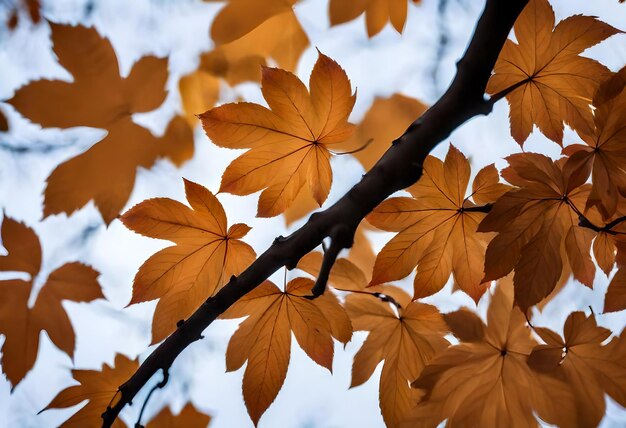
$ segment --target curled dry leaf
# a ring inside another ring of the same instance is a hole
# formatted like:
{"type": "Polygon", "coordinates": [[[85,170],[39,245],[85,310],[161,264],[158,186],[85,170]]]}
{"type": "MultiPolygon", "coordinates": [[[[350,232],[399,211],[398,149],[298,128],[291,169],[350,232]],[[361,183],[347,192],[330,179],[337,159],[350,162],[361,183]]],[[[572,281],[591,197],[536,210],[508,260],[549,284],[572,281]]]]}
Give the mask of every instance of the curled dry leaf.
{"type": "Polygon", "coordinates": [[[231,306],[221,317],[226,319],[246,317],[230,340],[226,353],[226,363],[227,371],[239,370],[247,360],[247,364],[243,378],[243,395],[248,412],[255,425],[276,397],[284,382],[289,364],[292,332],[299,345],[312,360],[331,371],[334,351],[333,337],[345,344],[351,339],[352,327],[346,313],[335,296],[329,292],[312,301],[307,298],[314,284],[312,280],[304,278],[296,278],[288,283],[284,292],[271,282],[266,281],[231,306]]]}
{"type": "MultiPolygon", "coordinates": [[[[614,337],[608,344],[603,344],[611,336],[611,331],[597,325],[594,314],[587,317],[583,312],[573,312],[568,317],[564,326],[564,339],[553,331],[546,328],[535,328],[536,332],[545,343],[534,348],[527,364],[538,372],[560,375],[566,379],[576,413],[577,426],[598,426],[605,413],[605,394],[607,394],[620,405],[626,407],[626,341],[623,336],[614,337]]],[[[551,386],[563,388],[555,384],[551,386]]]]}
{"type": "MultiPolygon", "coordinates": [[[[379,33],[389,21],[398,33],[402,33],[406,22],[408,9],[408,0],[330,0],[329,7],[329,11],[330,21],[332,26],[351,21],[364,14],[366,23],[368,36],[372,37],[379,33]]],[[[421,0],[411,0],[415,3],[419,3],[421,0]]]]}
{"type": "Polygon", "coordinates": [[[590,104],[599,84],[609,76],[610,72],[605,66],[594,60],[580,56],[583,51],[620,31],[594,17],[577,15],[566,18],[555,27],[555,16],[548,0],[530,0],[513,27],[518,44],[508,39],[500,54],[487,88],[488,94],[495,94],[515,87],[506,97],[510,105],[511,135],[521,146],[536,125],[545,136],[562,145],[564,122],[582,135],[593,135],[593,116],[590,104]]]}
{"type": "Polygon", "coordinates": [[[416,184],[408,189],[412,196],[391,198],[380,204],[367,218],[371,224],[383,230],[399,233],[383,247],[376,259],[371,286],[406,277],[417,266],[414,284],[414,299],[431,295],[439,291],[446,284],[452,272],[457,285],[477,302],[488,287],[480,282],[483,276],[484,256],[488,235],[476,233],[478,225],[485,217],[485,207],[498,199],[509,187],[499,182],[498,172],[493,165],[483,168],[474,180],[471,198],[466,196],[470,173],[469,162],[459,150],[451,145],[444,162],[429,155],[424,162],[422,177],[416,184]]]}
{"type": "Polygon", "coordinates": [[[524,311],[550,294],[560,279],[563,270],[562,245],[566,250],[567,258],[576,279],[591,287],[596,268],[591,262],[589,252],[593,235],[579,227],[579,215],[585,204],[589,189],[580,176],[568,176],[561,161],[556,162],[543,155],[532,153],[520,153],[506,158],[510,166],[502,171],[502,175],[509,183],[518,186],[499,198],[477,229],[482,232],[498,232],[489,244],[486,253],[484,282],[502,278],[514,269],[515,301],[524,311]]]}
{"type": "Polygon", "coordinates": [[[175,416],[168,407],[163,408],[146,426],[146,428],[207,428],[211,420],[210,416],[199,411],[194,407],[192,403],[189,403],[175,416]]]}
{"type": "MultiPolygon", "coordinates": [[[[119,398],[118,388],[133,375],[139,367],[138,360],[131,360],[123,355],[117,353],[113,367],[103,363],[101,371],[91,370],[72,370],[73,378],[80,383],[67,388],[60,392],[56,396],[44,410],[72,407],[88,400],[87,404],[78,411],[61,425],[62,428],[98,428],[102,426],[102,413],[112,401],[117,394],[119,398]]],[[[113,424],[113,428],[126,428],[126,424],[120,419],[116,419],[113,424]]]]}
{"type": "Polygon", "coordinates": [[[261,217],[272,217],[284,212],[292,203],[303,186],[307,185],[311,194],[320,206],[326,200],[332,181],[329,148],[351,136],[354,127],[347,120],[355,101],[348,79],[343,69],[331,59],[320,53],[310,78],[310,93],[296,76],[283,70],[270,68],[263,68],[262,92],[271,109],[255,104],[247,103],[226,104],[208,111],[200,116],[205,132],[214,143],[222,147],[249,150],[231,163],[223,174],[220,191],[241,195],[247,195],[264,189],[260,196],[257,215],[261,217]]]}
{"type": "Polygon", "coordinates": [[[368,336],[354,358],[352,373],[351,387],[359,386],[369,379],[380,362],[384,359],[379,388],[379,399],[381,411],[386,425],[390,427],[397,427],[407,415],[419,397],[419,393],[411,389],[409,383],[415,380],[429,360],[450,344],[443,337],[447,332],[447,327],[440,313],[434,306],[413,302],[405,292],[394,287],[381,288],[382,293],[391,294],[401,303],[402,307],[397,314],[389,304],[367,295],[353,294],[347,297],[345,306],[355,330],[368,331],[368,336]]]}
{"type": "Polygon", "coordinates": [[[108,39],[101,37],[94,28],[51,24],[53,47],[60,64],[74,77],[72,82],[56,80],[38,80],[18,89],[13,98],[7,101],[24,116],[44,127],[66,128],[84,126],[106,129],[106,137],[81,154],[59,165],[48,178],[44,201],[44,216],[62,213],[70,214],[93,200],[107,225],[120,213],[130,196],[138,167],[150,168],[158,158],[167,157],[178,165],[193,155],[193,136],[191,130],[182,118],[173,118],[162,137],[155,137],[148,130],[132,122],[132,114],[151,111],[160,106],[166,96],[167,60],[149,56],[143,57],[135,63],[128,76],[121,78],[116,55],[108,39]]]}
{"type": "Polygon", "coordinates": [[[240,239],[251,229],[247,225],[236,224],[227,229],[227,220],[222,205],[212,193],[201,185],[185,180],[186,196],[191,208],[177,201],[166,198],[156,198],[143,201],[122,215],[121,220],[127,228],[148,237],[167,240],[176,244],[153,254],[139,269],[134,280],[131,304],[159,299],[153,319],[152,332],[152,343],[161,341],[176,329],[177,321],[186,319],[209,297],[215,294],[230,278],[244,270],[256,257],[254,250],[240,239]]]}
{"type": "Polygon", "coordinates": [[[6,337],[2,347],[2,369],[14,388],[34,365],[38,354],[40,331],[45,331],[53,344],[73,359],[75,347],[75,333],[69,318],[62,305],[62,301],[88,302],[104,297],[97,279],[100,274],[92,268],[77,262],[67,263],[50,273],[43,287],[38,293],[34,306],[29,306],[34,281],[40,271],[42,255],[39,239],[33,230],[5,215],[2,225],[2,243],[8,252],[7,256],[0,256],[0,271],[24,272],[30,276],[30,280],[16,279],[0,280],[0,333],[6,337]]]}
{"type": "MultiPolygon", "coordinates": [[[[491,427],[538,427],[535,414],[548,423],[572,427],[572,418],[575,410],[565,384],[555,377],[536,373],[527,365],[528,357],[536,344],[526,324],[524,315],[514,305],[511,283],[501,282],[494,292],[487,314],[487,324],[482,327],[484,335],[481,339],[474,334],[459,344],[449,347],[429,362],[412,386],[421,390],[423,397],[403,426],[435,426],[447,418],[446,426],[491,427]]],[[[477,316],[468,312],[466,316],[475,318],[471,324],[483,323],[477,316]]],[[[456,330],[456,334],[460,337],[467,335],[456,330]]]]}

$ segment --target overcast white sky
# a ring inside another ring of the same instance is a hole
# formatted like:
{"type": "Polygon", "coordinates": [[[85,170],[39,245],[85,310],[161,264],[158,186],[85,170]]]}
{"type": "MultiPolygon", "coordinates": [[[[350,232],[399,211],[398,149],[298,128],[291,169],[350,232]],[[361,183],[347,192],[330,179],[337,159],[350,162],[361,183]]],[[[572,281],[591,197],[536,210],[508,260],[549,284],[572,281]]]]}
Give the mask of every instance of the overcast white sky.
{"type": "MultiPolygon", "coordinates": [[[[84,128],[66,130],[42,129],[20,116],[9,105],[0,103],[0,109],[9,117],[11,133],[0,135],[0,206],[10,216],[25,221],[39,233],[44,251],[44,268],[37,283],[40,287],[48,272],[67,261],[79,260],[92,265],[102,273],[100,280],[108,300],[87,304],[65,303],[77,332],[76,368],[99,368],[103,362],[112,363],[115,353],[145,357],[150,335],[150,321],[155,302],[120,310],[130,301],[132,277],[145,259],[167,243],[140,237],[116,222],[106,229],[92,204],[69,217],[56,215],[41,222],[44,181],[55,166],[83,151],[101,139],[104,131],[84,128]],[[22,147],[32,149],[23,153],[14,149],[22,147]]],[[[397,91],[432,104],[443,91],[455,71],[454,63],[462,54],[484,2],[480,0],[448,0],[444,23],[449,38],[436,81],[432,78],[439,37],[438,0],[423,0],[419,6],[411,5],[406,29],[402,37],[389,27],[373,39],[367,39],[363,19],[330,29],[326,14],[327,0],[303,0],[295,10],[312,42],[301,61],[297,73],[306,81],[316,57],[314,46],[341,63],[359,93],[352,120],[358,122],[376,96],[389,96],[397,91]]],[[[142,54],[170,55],[169,98],[159,110],[135,119],[160,135],[173,113],[180,110],[176,87],[179,76],[195,69],[198,53],[212,48],[207,29],[218,5],[194,0],[43,0],[45,18],[55,22],[93,25],[112,40],[124,75],[142,54]]],[[[294,345],[289,373],[276,402],[261,419],[260,427],[381,427],[377,389],[379,370],[366,385],[348,391],[352,358],[365,336],[359,333],[344,351],[337,345],[333,376],[310,360],[294,345]]],[[[167,389],[156,393],[147,411],[152,416],[168,402],[177,411],[189,400],[214,417],[213,427],[251,427],[241,396],[242,371],[225,375],[224,350],[237,323],[220,321],[208,328],[203,341],[195,344],[175,362],[167,389]]],[[[38,427],[60,425],[73,411],[49,411],[36,415],[58,392],[72,383],[70,359],[52,345],[44,333],[36,366],[11,395],[7,381],[0,379],[0,426],[38,427]]],[[[0,29],[0,100],[9,99],[17,88],[37,78],[71,78],[54,60],[46,23],[34,27],[24,20],[13,33],[0,29]]],[[[197,128],[195,158],[179,169],[162,160],[150,171],[141,170],[127,208],[149,197],[164,196],[184,201],[182,176],[194,180],[216,192],[222,172],[235,154],[215,148],[197,128]]],[[[449,139],[471,158],[473,171],[492,162],[503,168],[503,157],[520,149],[509,135],[507,105],[501,101],[489,117],[475,119],[455,132],[449,139]]],[[[537,323],[559,329],[570,310],[592,308],[600,314],[607,280],[599,271],[593,293],[579,284],[572,284],[538,317],[537,323]]],[[[220,195],[231,223],[245,222],[254,228],[245,240],[262,252],[277,234],[285,232],[283,218],[255,220],[257,198],[220,195]]],[[[596,15],[618,28],[626,29],[626,5],[619,5],[617,0],[552,0],[558,19],[577,13],[596,15]]],[[[335,177],[329,203],[345,192],[364,172],[356,161],[344,156],[333,161],[335,177]]],[[[615,71],[626,63],[626,36],[617,36],[586,52],[615,71]]],[[[447,290],[428,300],[446,311],[473,304],[469,297],[447,290]]],[[[524,148],[557,156],[560,148],[535,132],[524,148]]],[[[250,101],[263,102],[257,85],[246,84],[227,91],[227,100],[240,96],[250,101]]],[[[626,411],[610,403],[604,427],[626,426],[626,411]]],[[[599,322],[618,331],[626,324],[626,315],[598,315],[599,322]]],[[[134,425],[138,405],[124,413],[126,421],[134,425]]],[[[376,246],[380,248],[389,237],[376,233],[376,246]]],[[[433,153],[443,157],[448,144],[443,144],[433,153]]],[[[567,133],[566,143],[578,142],[574,133],[567,133]]]]}

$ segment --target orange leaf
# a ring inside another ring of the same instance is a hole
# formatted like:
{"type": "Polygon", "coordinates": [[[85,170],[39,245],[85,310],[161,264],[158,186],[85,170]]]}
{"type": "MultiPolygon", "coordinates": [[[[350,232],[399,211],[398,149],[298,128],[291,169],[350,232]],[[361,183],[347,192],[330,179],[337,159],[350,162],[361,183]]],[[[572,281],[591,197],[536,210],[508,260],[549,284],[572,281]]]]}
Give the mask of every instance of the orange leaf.
{"type": "Polygon", "coordinates": [[[575,278],[580,282],[590,288],[593,288],[593,282],[595,275],[595,266],[590,256],[591,243],[597,233],[587,228],[574,226],[569,229],[564,242],[568,257],[569,262],[575,278]]]}
{"type": "Polygon", "coordinates": [[[594,124],[593,132],[581,136],[587,145],[575,144],[567,147],[562,151],[569,156],[566,166],[587,178],[591,172],[592,180],[592,187],[586,207],[597,207],[605,218],[609,218],[615,214],[618,208],[618,202],[622,196],[626,194],[626,128],[623,124],[626,120],[626,66],[602,84],[595,96],[593,102],[595,109],[593,120],[594,124]]]}
{"type": "MultiPolygon", "coordinates": [[[[119,395],[118,388],[135,373],[139,366],[137,360],[131,360],[117,353],[113,367],[103,363],[101,371],[89,370],[72,370],[73,378],[78,381],[79,385],[70,386],[59,393],[44,410],[55,408],[68,408],[79,404],[86,400],[90,401],[60,426],[64,428],[94,428],[102,426],[102,414],[114,397],[119,395]]],[[[113,424],[113,428],[125,428],[126,426],[119,418],[113,424]]]]}
{"type": "Polygon", "coordinates": [[[2,348],[2,369],[13,386],[17,385],[34,365],[37,358],[40,332],[45,330],[53,343],[73,359],[75,344],[75,335],[71,322],[62,305],[62,301],[89,302],[103,297],[97,278],[99,274],[92,268],[77,262],[67,263],[51,272],[32,307],[28,303],[31,295],[33,283],[39,272],[41,261],[41,249],[38,238],[32,229],[10,218],[5,216],[2,226],[2,243],[9,252],[8,256],[0,256],[0,271],[26,272],[31,276],[30,280],[12,279],[0,280],[0,333],[6,336],[2,348]]]}
{"type": "Polygon", "coordinates": [[[243,378],[243,396],[250,416],[255,425],[276,397],[284,382],[289,364],[291,344],[291,334],[293,333],[299,345],[312,360],[331,371],[333,355],[333,336],[345,342],[349,341],[351,334],[350,321],[334,296],[328,292],[314,300],[307,299],[313,284],[312,280],[304,278],[296,278],[287,284],[285,292],[280,291],[273,283],[266,281],[242,298],[222,314],[222,318],[238,318],[247,316],[229,342],[226,354],[227,371],[239,370],[247,360],[247,364],[243,378]],[[350,334],[345,338],[345,331],[349,330],[350,334]]]}
{"type": "Polygon", "coordinates": [[[197,116],[208,109],[213,107],[218,101],[220,93],[220,84],[219,79],[201,70],[199,70],[182,77],[179,82],[179,89],[181,96],[181,100],[186,119],[190,126],[195,126],[198,121],[197,116]]]}
{"type": "MultiPolygon", "coordinates": [[[[372,37],[379,33],[389,21],[398,33],[402,33],[406,22],[407,14],[407,0],[354,0],[350,1],[338,0],[330,0],[329,11],[331,26],[341,24],[355,19],[362,14],[365,14],[368,36],[372,37]]],[[[413,3],[417,3],[421,0],[413,0],[413,3]]]]}
{"type": "Polygon", "coordinates": [[[510,183],[518,187],[508,192],[497,201],[488,215],[482,221],[478,230],[482,232],[499,232],[488,245],[486,253],[484,282],[499,279],[515,269],[515,301],[524,311],[529,307],[538,303],[552,292],[561,277],[564,267],[560,246],[565,245],[572,269],[577,279],[584,280],[590,287],[595,269],[591,266],[588,254],[591,237],[587,231],[572,232],[573,237],[566,238],[572,227],[578,225],[579,221],[576,210],[580,211],[584,205],[588,191],[588,185],[570,180],[564,173],[561,162],[556,162],[543,155],[532,153],[523,153],[508,156],[509,167],[502,171],[502,176],[510,183]]]}
{"type": "Polygon", "coordinates": [[[536,415],[547,422],[561,426],[570,422],[571,414],[575,411],[563,383],[550,376],[537,374],[529,368],[526,362],[536,342],[531,336],[523,315],[513,304],[512,288],[506,283],[501,283],[496,289],[489,306],[483,340],[477,340],[473,335],[470,341],[464,341],[445,350],[429,362],[412,386],[423,390],[424,396],[407,421],[407,427],[414,421],[429,421],[429,426],[435,426],[447,418],[447,426],[504,427],[537,427],[536,415]],[[548,393],[545,387],[551,387],[548,393]]]}
{"type": "MultiPolygon", "coordinates": [[[[200,63],[200,69],[212,75],[224,78],[228,84],[232,86],[247,81],[261,81],[261,66],[266,65],[266,60],[271,57],[280,68],[290,71],[295,71],[296,66],[303,52],[309,45],[309,40],[293,11],[289,10],[272,17],[244,36],[228,43],[219,45],[209,52],[201,56],[200,63]]],[[[262,5],[258,1],[254,4],[262,5]]]]}
{"type": "Polygon", "coordinates": [[[73,77],[73,82],[42,80],[33,82],[19,89],[9,103],[25,116],[44,127],[66,128],[86,126],[108,130],[107,136],[85,152],[59,165],[51,174],[45,191],[44,217],[63,212],[70,214],[93,200],[107,225],[118,215],[130,196],[138,167],[150,168],[159,157],[169,157],[174,163],[179,164],[190,158],[193,152],[193,138],[191,130],[181,118],[173,119],[163,137],[155,137],[147,130],[132,121],[132,114],[155,110],[167,96],[164,88],[167,78],[167,60],[154,57],[143,57],[135,64],[126,78],[120,77],[117,59],[109,41],[99,35],[94,28],[51,24],[53,47],[60,63],[73,77]]]}
{"type": "Polygon", "coordinates": [[[292,9],[297,0],[266,0],[262,2],[255,0],[229,0],[226,6],[222,8],[214,20],[211,29],[211,36],[217,45],[234,41],[249,33],[266,21],[271,18],[292,9]]]}
{"type": "MultiPolygon", "coordinates": [[[[448,343],[443,337],[447,332],[446,325],[441,315],[435,307],[411,301],[396,314],[389,305],[373,297],[360,294],[352,294],[347,297],[345,306],[355,329],[370,332],[361,348],[354,357],[351,387],[361,385],[369,379],[380,362],[384,360],[379,389],[380,406],[386,425],[390,427],[397,427],[414,405],[419,395],[409,387],[409,383],[417,377],[427,362],[438,352],[446,348],[448,343]]],[[[401,300],[409,301],[409,296],[402,292],[406,296],[401,300]]]]}
{"type": "Polygon", "coordinates": [[[320,53],[310,79],[310,95],[302,82],[291,73],[278,69],[264,68],[262,82],[263,94],[271,110],[256,104],[245,103],[227,104],[208,111],[200,116],[206,133],[213,142],[221,147],[250,149],[231,163],[224,173],[220,190],[239,195],[247,195],[264,189],[260,196],[257,216],[270,217],[283,213],[293,201],[302,187],[307,184],[311,194],[320,206],[326,200],[332,180],[329,146],[344,140],[352,133],[352,126],[347,121],[356,97],[351,94],[350,83],[344,71],[334,61],[320,53]]]}
{"type": "Polygon", "coordinates": [[[534,349],[529,360],[529,365],[538,371],[561,375],[567,380],[576,410],[577,426],[598,426],[605,413],[605,392],[622,406],[626,406],[626,343],[621,336],[613,338],[607,345],[602,344],[612,334],[608,329],[597,326],[594,315],[587,317],[581,312],[572,312],[566,321],[564,327],[564,341],[557,333],[545,328],[536,331],[548,345],[540,345],[534,349]],[[555,358],[553,354],[561,357],[553,363],[555,358]]]}
{"type": "Polygon", "coordinates": [[[548,0],[530,0],[514,25],[515,35],[518,43],[507,40],[500,54],[487,88],[488,93],[493,94],[515,87],[507,96],[510,106],[511,135],[521,146],[536,125],[542,133],[555,142],[562,144],[564,122],[580,134],[593,134],[593,115],[589,105],[598,86],[610,73],[606,67],[594,60],[579,56],[583,51],[620,31],[593,17],[577,15],[564,19],[555,27],[555,17],[548,0]]]}
{"type": "Polygon", "coordinates": [[[146,428],[175,428],[179,427],[190,428],[206,428],[209,424],[211,420],[210,416],[200,412],[194,407],[192,403],[188,403],[180,412],[178,415],[174,415],[168,407],[163,408],[146,426],[146,428]]]}
{"type": "Polygon", "coordinates": [[[626,309],[626,268],[621,268],[616,273],[609,284],[605,297],[604,304],[604,312],[617,312],[626,309]]]}
{"type": "MultiPolygon", "coordinates": [[[[446,284],[452,272],[459,287],[477,301],[487,288],[481,282],[486,244],[485,236],[477,233],[477,226],[486,214],[466,194],[470,173],[469,161],[451,144],[444,163],[430,155],[425,160],[422,178],[409,189],[413,198],[403,197],[390,198],[378,206],[367,218],[370,223],[383,230],[399,232],[385,246],[376,258],[371,285],[400,279],[408,275],[417,266],[414,288],[414,298],[429,296],[439,291],[446,284]]],[[[509,188],[499,183],[495,167],[491,165],[479,172],[472,196],[484,202],[493,202],[509,188]]]]}
{"type": "MultiPolygon", "coordinates": [[[[367,172],[382,156],[391,145],[392,141],[400,135],[426,110],[426,106],[418,100],[399,94],[394,94],[388,98],[376,97],[362,121],[358,124],[352,137],[340,146],[339,151],[356,151],[353,155],[363,166],[367,172]]],[[[341,2],[346,4],[350,2],[341,2]]]]}
{"type": "Polygon", "coordinates": [[[153,343],[161,341],[175,329],[178,321],[189,317],[198,306],[221,288],[230,278],[244,270],[256,257],[254,250],[247,244],[239,240],[250,229],[244,224],[235,224],[227,231],[226,216],[221,204],[210,191],[198,184],[185,180],[185,189],[190,208],[179,202],[165,198],[157,198],[144,201],[123,214],[121,220],[129,229],[148,237],[168,240],[176,244],[154,254],[141,266],[134,279],[133,294],[130,304],[159,299],[153,319],[152,336],[153,343]]]}

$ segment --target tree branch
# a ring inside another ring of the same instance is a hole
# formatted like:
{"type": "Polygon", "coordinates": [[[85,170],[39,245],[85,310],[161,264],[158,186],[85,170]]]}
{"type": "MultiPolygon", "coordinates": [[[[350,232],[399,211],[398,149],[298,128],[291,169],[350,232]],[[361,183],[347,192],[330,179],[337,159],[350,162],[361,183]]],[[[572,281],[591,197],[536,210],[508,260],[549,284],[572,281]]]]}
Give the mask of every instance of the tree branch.
{"type": "Polygon", "coordinates": [[[490,113],[493,103],[484,98],[486,85],[501,49],[517,17],[529,0],[486,0],[486,5],[465,54],[457,64],[457,74],[445,94],[399,137],[370,171],[336,203],[324,211],[314,214],[304,226],[286,238],[280,237],[245,270],[238,277],[234,277],[214,296],[207,300],[160,345],[147,358],[132,377],[119,388],[121,398],[102,414],[103,427],[110,427],[121,411],[158,370],[168,370],[179,354],[193,342],[200,339],[203,331],[222,313],[238,300],[260,284],[281,267],[295,268],[299,259],[314,249],[340,225],[346,236],[354,232],[363,218],[392,193],[405,188],[416,182],[421,177],[423,161],[434,147],[449,136],[457,127],[476,115],[490,113]]]}

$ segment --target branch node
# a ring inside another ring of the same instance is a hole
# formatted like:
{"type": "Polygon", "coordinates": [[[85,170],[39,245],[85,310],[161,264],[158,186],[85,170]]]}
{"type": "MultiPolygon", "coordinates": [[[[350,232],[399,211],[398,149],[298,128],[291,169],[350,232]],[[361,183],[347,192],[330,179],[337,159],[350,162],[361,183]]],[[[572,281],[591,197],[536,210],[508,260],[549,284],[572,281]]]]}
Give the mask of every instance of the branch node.
{"type": "Polygon", "coordinates": [[[274,239],[273,244],[276,245],[280,243],[285,242],[287,238],[281,235],[279,235],[274,239]]]}
{"type": "Polygon", "coordinates": [[[319,274],[317,279],[311,291],[311,295],[305,297],[311,300],[321,296],[325,292],[330,272],[341,250],[352,246],[356,227],[351,227],[345,224],[339,224],[331,230],[329,235],[331,239],[330,246],[325,250],[319,274]]]}

